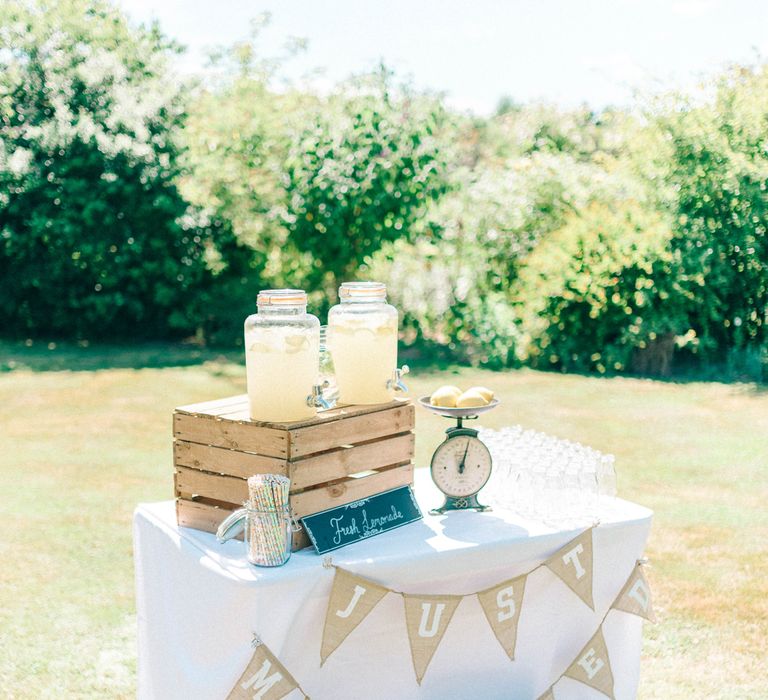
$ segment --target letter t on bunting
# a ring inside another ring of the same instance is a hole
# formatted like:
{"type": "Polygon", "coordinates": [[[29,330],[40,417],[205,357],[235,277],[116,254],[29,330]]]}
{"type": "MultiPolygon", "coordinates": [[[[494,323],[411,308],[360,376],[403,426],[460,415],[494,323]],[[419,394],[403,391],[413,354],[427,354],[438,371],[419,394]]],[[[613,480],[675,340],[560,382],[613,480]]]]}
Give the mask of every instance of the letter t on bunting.
{"type": "Polygon", "coordinates": [[[514,660],[514,656],[518,623],[522,604],[527,575],[523,575],[500,584],[477,594],[480,603],[493,632],[511,660],[514,660]]]}
{"type": "Polygon", "coordinates": [[[593,528],[590,528],[572,540],[546,561],[545,565],[567,584],[590,608],[594,611],[593,592],[593,542],[592,538],[593,528]]]}
{"type": "Polygon", "coordinates": [[[281,663],[263,643],[258,642],[253,655],[245,670],[225,700],[279,700],[297,688],[303,692],[298,683],[281,663]]]}
{"type": "Polygon", "coordinates": [[[321,651],[321,666],[330,655],[362,621],[373,609],[389,590],[370,581],[337,567],[335,574],[325,621],[321,651]]]}
{"type": "Polygon", "coordinates": [[[404,599],[406,623],[414,668],[419,686],[420,685],[429,664],[463,596],[453,595],[412,595],[404,594],[404,599]]]}

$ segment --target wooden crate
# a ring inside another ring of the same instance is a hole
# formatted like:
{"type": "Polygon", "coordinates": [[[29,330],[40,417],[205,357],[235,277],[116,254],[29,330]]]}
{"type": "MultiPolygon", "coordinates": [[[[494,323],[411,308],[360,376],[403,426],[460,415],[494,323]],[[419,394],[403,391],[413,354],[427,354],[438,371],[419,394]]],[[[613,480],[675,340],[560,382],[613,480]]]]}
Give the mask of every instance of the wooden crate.
{"type": "MultiPolygon", "coordinates": [[[[403,485],[413,484],[414,408],[407,399],[369,406],[347,406],[320,412],[316,418],[292,423],[269,423],[253,421],[249,419],[247,396],[243,395],[180,407],[175,410],[173,420],[176,508],[178,525],[214,532],[222,520],[248,498],[247,477],[259,473],[283,474],[291,479],[291,507],[295,517],[299,518],[403,485]]],[[[294,538],[294,551],[308,545],[308,538],[302,530],[294,538]]]]}

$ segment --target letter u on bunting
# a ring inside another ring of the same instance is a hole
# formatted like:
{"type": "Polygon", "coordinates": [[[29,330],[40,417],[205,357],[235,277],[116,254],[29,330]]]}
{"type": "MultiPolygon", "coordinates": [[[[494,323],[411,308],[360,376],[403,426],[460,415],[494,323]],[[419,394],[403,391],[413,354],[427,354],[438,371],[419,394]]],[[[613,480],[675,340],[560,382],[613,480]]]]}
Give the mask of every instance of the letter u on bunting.
{"type": "Polygon", "coordinates": [[[603,635],[601,623],[600,628],[579,653],[575,660],[563,675],[576,680],[598,690],[614,700],[614,680],[609,660],[608,652],[603,635]]]}
{"type": "Polygon", "coordinates": [[[615,609],[633,614],[644,618],[651,622],[656,622],[651,599],[650,588],[644,575],[642,564],[638,562],[612,607],[615,609]]]}
{"type": "Polygon", "coordinates": [[[594,610],[594,606],[592,589],[593,583],[593,548],[592,533],[594,528],[589,528],[558,551],[546,561],[545,565],[567,584],[590,608],[594,610]]]}
{"type": "Polygon", "coordinates": [[[488,621],[497,639],[511,660],[514,660],[514,655],[518,623],[520,615],[527,575],[523,575],[476,594],[488,621]]]}
{"type": "Polygon", "coordinates": [[[435,652],[440,643],[458,605],[463,596],[451,595],[410,595],[404,594],[404,600],[406,623],[414,668],[419,685],[435,652]]]}
{"type": "Polygon", "coordinates": [[[321,665],[373,609],[389,590],[375,583],[339,568],[336,568],[333,585],[326,614],[321,650],[321,665]]]}
{"type": "Polygon", "coordinates": [[[301,689],[298,683],[272,653],[263,643],[259,643],[249,663],[228,696],[226,700],[279,700],[295,689],[301,689]]]}

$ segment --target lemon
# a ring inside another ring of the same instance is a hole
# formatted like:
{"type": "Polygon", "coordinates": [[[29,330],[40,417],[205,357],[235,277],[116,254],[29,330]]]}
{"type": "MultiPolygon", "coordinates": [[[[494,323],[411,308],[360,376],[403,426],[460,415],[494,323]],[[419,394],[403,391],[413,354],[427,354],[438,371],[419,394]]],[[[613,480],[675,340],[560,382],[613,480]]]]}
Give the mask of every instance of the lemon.
{"type": "Polygon", "coordinates": [[[495,395],[493,391],[485,387],[479,386],[469,388],[466,393],[473,392],[480,393],[478,394],[482,395],[488,405],[493,400],[495,395]]]}
{"type": "Polygon", "coordinates": [[[430,404],[435,406],[446,407],[455,407],[457,404],[457,399],[462,394],[461,390],[457,387],[449,385],[445,385],[433,392],[430,398],[430,404]]]}
{"type": "Polygon", "coordinates": [[[460,395],[457,399],[455,405],[460,408],[479,407],[485,406],[489,403],[483,395],[475,390],[468,390],[460,395]]]}

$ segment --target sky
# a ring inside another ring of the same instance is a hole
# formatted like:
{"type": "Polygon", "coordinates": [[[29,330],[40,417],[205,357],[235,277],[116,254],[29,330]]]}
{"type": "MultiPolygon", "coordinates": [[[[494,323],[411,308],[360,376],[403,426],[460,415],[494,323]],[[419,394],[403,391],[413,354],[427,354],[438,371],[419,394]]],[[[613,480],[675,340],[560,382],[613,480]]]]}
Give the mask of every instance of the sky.
{"type": "Polygon", "coordinates": [[[283,68],[294,79],[320,68],[324,71],[312,79],[318,89],[383,62],[419,87],[444,93],[453,107],[489,115],[504,94],[520,102],[541,100],[572,108],[585,103],[594,108],[631,103],[636,92],[656,92],[669,87],[691,88],[704,76],[732,62],[752,62],[759,56],[768,56],[768,3],[764,0],[234,0],[116,0],[136,23],[157,19],[165,33],[189,48],[179,64],[184,71],[200,70],[210,48],[234,43],[248,35],[249,20],[268,11],[272,20],[259,41],[264,56],[280,55],[289,37],[306,38],[308,50],[283,68]]]}

